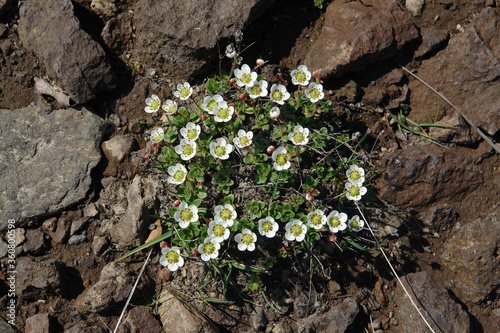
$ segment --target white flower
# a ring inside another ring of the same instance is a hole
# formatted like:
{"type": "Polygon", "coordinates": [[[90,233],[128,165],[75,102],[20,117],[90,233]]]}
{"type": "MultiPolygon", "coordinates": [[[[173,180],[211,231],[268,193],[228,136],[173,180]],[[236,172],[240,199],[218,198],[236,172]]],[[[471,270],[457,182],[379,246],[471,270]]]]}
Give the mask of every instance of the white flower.
{"type": "Polygon", "coordinates": [[[177,110],[177,103],[174,101],[169,99],[165,101],[165,102],[162,106],[162,108],[168,116],[175,114],[175,113],[177,110]]]}
{"type": "Polygon", "coordinates": [[[293,84],[296,85],[301,85],[306,86],[311,78],[311,73],[310,73],[305,65],[302,65],[297,68],[299,69],[292,70],[291,75],[291,79],[293,84]]]}
{"type": "Polygon", "coordinates": [[[267,96],[268,92],[267,88],[268,86],[268,82],[264,80],[260,80],[262,81],[259,81],[255,84],[251,86],[246,86],[246,90],[248,93],[250,98],[255,99],[259,97],[263,97],[267,96]]]}
{"type": "Polygon", "coordinates": [[[253,251],[255,250],[255,243],[257,239],[257,237],[255,233],[248,229],[243,229],[242,233],[238,233],[235,237],[234,239],[238,244],[237,246],[240,251],[246,251],[244,250],[253,251]]]}
{"type": "Polygon", "coordinates": [[[205,111],[211,115],[215,114],[213,112],[213,110],[214,106],[223,101],[223,99],[221,95],[215,94],[217,95],[211,96],[209,96],[205,97],[203,103],[201,104],[201,108],[205,111]]]}
{"type": "Polygon", "coordinates": [[[200,125],[197,125],[191,122],[188,122],[185,127],[180,129],[180,134],[186,139],[193,140],[197,140],[199,135],[201,131],[201,129],[200,125]]]}
{"type": "Polygon", "coordinates": [[[352,183],[357,182],[361,183],[362,184],[365,180],[365,176],[364,178],[365,173],[364,169],[355,165],[351,165],[349,169],[346,171],[346,175],[348,179],[348,181],[352,183]]]}
{"type": "Polygon", "coordinates": [[[345,186],[346,186],[346,196],[348,200],[357,201],[359,201],[364,194],[366,194],[367,190],[366,187],[362,186],[363,185],[361,182],[357,181],[358,182],[347,182],[345,186]]]}
{"type": "Polygon", "coordinates": [[[307,98],[309,98],[311,102],[315,103],[324,97],[323,87],[321,84],[317,84],[313,82],[311,82],[305,92],[304,92],[307,98]]]}
{"type": "Polygon", "coordinates": [[[285,101],[289,99],[290,95],[287,91],[285,86],[280,84],[279,85],[275,84],[271,87],[270,95],[270,99],[274,102],[278,104],[282,105],[286,102],[285,101]]]}
{"type": "Polygon", "coordinates": [[[303,128],[302,126],[298,125],[294,128],[293,132],[288,134],[288,137],[291,142],[295,145],[305,145],[308,143],[309,129],[307,128],[303,128]]]}
{"type": "Polygon", "coordinates": [[[233,145],[227,143],[225,138],[219,138],[215,142],[211,142],[209,146],[211,155],[215,158],[222,159],[220,160],[225,160],[229,158],[229,154],[233,151],[233,145]]]}
{"type": "Polygon", "coordinates": [[[179,221],[179,227],[184,228],[188,227],[190,223],[196,222],[198,219],[198,208],[194,205],[189,205],[185,202],[181,202],[178,208],[179,208],[174,214],[174,218],[178,223],[179,221]]]}
{"type": "Polygon", "coordinates": [[[220,221],[212,221],[209,223],[209,227],[207,232],[209,237],[212,237],[216,242],[220,243],[229,238],[230,234],[230,231],[224,222],[220,221]]]}
{"type": "Polygon", "coordinates": [[[195,156],[197,146],[196,141],[191,140],[187,139],[181,139],[180,144],[175,147],[175,152],[180,155],[182,160],[189,160],[193,157],[195,156]]]}
{"type": "Polygon", "coordinates": [[[234,58],[237,54],[236,49],[235,51],[234,46],[231,42],[231,44],[227,45],[225,55],[229,58],[234,58]]]}
{"type": "Polygon", "coordinates": [[[257,74],[256,72],[252,72],[250,68],[247,64],[243,64],[245,65],[242,65],[241,69],[236,69],[235,68],[234,73],[236,80],[236,84],[241,87],[246,86],[250,87],[254,85],[257,79],[257,74]]]}
{"type": "Polygon", "coordinates": [[[280,115],[280,111],[279,107],[275,106],[276,107],[271,108],[269,116],[272,119],[278,119],[278,118],[280,115]]]}
{"type": "Polygon", "coordinates": [[[214,219],[217,222],[221,222],[225,223],[226,226],[231,227],[233,224],[237,216],[237,213],[232,205],[228,204],[223,205],[225,206],[220,205],[216,206],[214,210],[215,214],[214,219]]]}
{"type": "Polygon", "coordinates": [[[253,135],[252,131],[245,132],[244,130],[239,130],[237,134],[239,134],[233,140],[234,144],[239,148],[243,148],[248,146],[252,144],[253,135]]]}
{"type": "Polygon", "coordinates": [[[337,212],[339,211],[333,210],[327,217],[327,223],[331,232],[333,233],[337,233],[338,232],[346,229],[347,225],[346,223],[348,218],[346,214],[342,212],[342,213],[337,212]]]}
{"type": "Polygon", "coordinates": [[[202,260],[205,261],[209,261],[210,259],[214,259],[218,257],[220,247],[220,243],[216,241],[213,237],[207,237],[204,241],[204,243],[198,246],[198,250],[201,255],[202,260]]]}
{"type": "Polygon", "coordinates": [[[274,162],[274,167],[277,171],[289,169],[291,165],[288,154],[288,150],[284,147],[280,147],[274,151],[272,155],[272,158],[274,162]]]}
{"type": "Polygon", "coordinates": [[[285,233],[285,238],[290,241],[300,241],[304,240],[307,231],[307,227],[300,220],[296,219],[296,220],[287,223],[285,227],[286,232],[285,233]]]}
{"type": "Polygon", "coordinates": [[[171,247],[173,248],[164,247],[161,252],[162,254],[159,261],[161,265],[166,266],[170,271],[174,271],[183,266],[184,264],[184,260],[181,256],[180,253],[180,249],[177,247],[171,247]]]}
{"type": "Polygon", "coordinates": [[[161,142],[164,138],[164,132],[162,128],[157,128],[159,129],[153,130],[151,132],[150,139],[153,143],[157,143],[161,142]]]}
{"type": "Polygon", "coordinates": [[[358,232],[362,230],[364,226],[364,220],[361,220],[359,216],[357,214],[350,219],[348,223],[349,229],[353,231],[358,232]]]}
{"type": "Polygon", "coordinates": [[[276,234],[279,228],[279,226],[277,222],[275,222],[274,218],[273,218],[269,216],[270,217],[268,217],[264,219],[260,219],[258,222],[258,229],[260,234],[269,238],[273,238],[276,234]]]}
{"type": "Polygon", "coordinates": [[[214,120],[217,122],[227,122],[231,120],[232,116],[234,113],[234,107],[232,106],[228,106],[228,102],[222,101],[213,106],[213,114],[215,115],[214,120]]]}
{"type": "Polygon", "coordinates": [[[152,93],[151,97],[146,99],[145,102],[147,106],[145,108],[145,112],[149,113],[153,113],[158,111],[160,107],[161,103],[159,98],[157,95],[153,94],[152,93]]]}
{"type": "Polygon", "coordinates": [[[177,89],[174,93],[174,96],[181,99],[182,100],[187,100],[191,95],[193,91],[193,90],[188,82],[183,83],[185,84],[179,84],[177,85],[177,89]]]}
{"type": "Polygon", "coordinates": [[[182,164],[178,163],[174,166],[170,166],[168,169],[168,172],[170,176],[168,177],[167,182],[171,184],[179,184],[183,183],[185,179],[187,174],[187,170],[186,169],[182,164]]]}
{"type": "Polygon", "coordinates": [[[318,209],[308,214],[307,219],[308,226],[314,229],[318,230],[322,228],[326,222],[326,217],[323,211],[322,211],[318,209]]]}

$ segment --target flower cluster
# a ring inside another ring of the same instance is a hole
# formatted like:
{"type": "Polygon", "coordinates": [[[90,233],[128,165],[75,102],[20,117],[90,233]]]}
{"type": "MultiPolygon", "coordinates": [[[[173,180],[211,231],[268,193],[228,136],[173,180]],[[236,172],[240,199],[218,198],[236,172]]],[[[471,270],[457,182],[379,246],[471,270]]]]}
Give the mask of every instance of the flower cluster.
{"type": "Polygon", "coordinates": [[[346,195],[347,199],[354,201],[359,201],[364,194],[366,194],[367,190],[363,185],[365,180],[365,176],[364,178],[365,173],[364,169],[355,165],[351,165],[349,169],[347,170],[346,174],[348,181],[345,186],[346,188],[346,195]]]}

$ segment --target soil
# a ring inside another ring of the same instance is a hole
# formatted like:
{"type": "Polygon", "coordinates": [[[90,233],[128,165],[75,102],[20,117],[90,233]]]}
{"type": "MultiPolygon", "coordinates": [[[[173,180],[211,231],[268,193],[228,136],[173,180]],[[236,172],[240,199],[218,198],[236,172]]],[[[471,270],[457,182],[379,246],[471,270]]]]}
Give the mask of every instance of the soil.
{"type": "MultiPolygon", "coordinates": [[[[281,260],[273,274],[265,277],[266,292],[278,304],[284,305],[278,309],[289,314],[288,308],[305,296],[309,301],[304,312],[330,307],[341,302],[347,294],[366,299],[363,303],[369,316],[363,314],[351,332],[362,332],[371,320],[380,320],[384,332],[399,332],[391,319],[397,305],[389,301],[397,285],[379,251],[363,252],[351,248],[340,254],[331,243],[321,245],[322,251],[330,254],[329,260],[321,260],[311,284],[308,275],[298,274],[292,284],[283,285],[282,275],[294,270],[303,271],[303,257],[293,257],[296,253],[292,250],[292,257],[281,260]],[[387,296],[377,299],[374,290],[387,296]],[[361,291],[368,291],[368,296],[360,296],[361,291]],[[337,286],[332,285],[332,281],[342,282],[337,286]]],[[[245,59],[263,58],[284,73],[299,66],[320,32],[323,20],[321,10],[309,5],[309,1],[277,1],[261,18],[251,24],[245,32],[245,41],[256,43],[244,54],[245,59]]],[[[140,149],[151,150],[148,142],[144,140],[144,131],[151,129],[149,125],[132,123],[155,120],[143,112],[143,99],[136,96],[142,96],[151,81],[140,70],[134,75],[113,55],[115,70],[121,83],[115,93],[101,95],[89,104],[94,112],[104,117],[109,117],[110,106],[116,102],[114,109],[120,119],[128,119],[128,125],[109,128],[105,140],[119,134],[134,137],[140,149]]],[[[441,253],[444,240],[452,235],[449,231],[435,237],[422,232],[422,225],[414,218],[427,207],[393,207],[376,200],[370,209],[385,210],[407,218],[408,224],[399,228],[399,237],[390,238],[388,247],[393,250],[396,267],[400,274],[435,268],[435,253],[441,253]]],[[[45,73],[31,54],[27,53],[21,56],[5,58],[1,63],[0,80],[0,108],[13,109],[24,107],[41,98],[34,91],[33,77],[44,77],[45,73]]],[[[99,224],[89,223],[86,243],[72,246],[62,245],[52,246],[43,257],[55,259],[78,270],[79,275],[73,285],[89,286],[98,281],[102,267],[123,253],[113,249],[96,258],[90,246],[99,224]]],[[[19,304],[18,327],[23,330],[27,318],[37,313],[48,313],[55,317],[61,325],[82,320],[101,326],[115,327],[121,308],[117,308],[106,316],[92,315],[85,317],[75,313],[72,303],[77,294],[76,290],[70,297],[51,297],[43,301],[33,300],[19,304]]],[[[415,17],[415,24],[421,29],[427,27],[441,27],[449,31],[456,31],[457,24],[466,27],[481,8],[472,1],[428,1],[422,17],[415,17]]],[[[352,79],[366,91],[376,82],[375,86],[383,86],[380,77],[401,65],[417,71],[421,61],[412,58],[415,48],[407,48],[399,55],[342,78],[324,82],[325,90],[329,92],[325,98],[338,102],[335,92],[352,79]]],[[[493,203],[500,203],[500,195],[494,184],[485,184],[481,192],[464,193],[444,200],[453,207],[463,221],[473,220],[479,212],[487,212],[493,203]]],[[[224,330],[238,332],[250,329],[231,318],[234,308],[221,306],[226,312],[226,317],[211,309],[197,299],[195,287],[198,283],[202,268],[199,262],[188,261],[189,276],[172,281],[179,291],[189,296],[202,312],[221,316],[214,321],[227,324],[224,330]]],[[[94,189],[85,202],[57,216],[66,216],[70,219],[78,218],[86,205],[97,200],[101,189],[100,182],[103,177],[109,175],[130,179],[136,174],[149,171],[137,168],[128,158],[116,166],[108,161],[102,162],[94,173],[94,189]]],[[[342,121],[341,131],[346,133],[365,132],[381,119],[375,110],[377,105],[366,105],[363,111],[338,103],[332,113],[342,121]]],[[[497,326],[490,307],[462,303],[473,316],[472,320],[475,332],[494,332],[497,326]]],[[[161,286],[159,265],[149,264],[144,279],[156,286],[133,300],[134,305],[145,305],[156,299],[161,286]]],[[[369,148],[367,158],[376,165],[385,158],[387,150],[377,143],[374,135],[365,140],[369,148]]],[[[10,34],[16,38],[16,22],[19,14],[13,9],[0,17],[0,22],[6,24],[10,34]]],[[[485,178],[494,177],[493,171],[498,165],[498,159],[485,159],[481,167],[486,173],[485,178]]],[[[219,297],[220,286],[212,279],[205,292],[211,297],[219,297]]],[[[242,306],[241,322],[251,322],[252,306],[242,306]]],[[[252,297],[255,304],[266,305],[260,293],[247,290],[247,296],[252,297]]],[[[144,255],[135,255],[130,264],[139,271],[144,255]]],[[[168,97],[171,93],[168,82],[159,82],[161,94],[168,97]]],[[[433,277],[447,286],[450,277],[441,271],[433,277]]],[[[90,11],[90,1],[78,0],[84,14],[90,11]]],[[[127,9],[134,1],[121,0],[118,8],[127,9]]],[[[268,309],[268,322],[282,318],[268,309]]],[[[259,198],[267,194],[256,191],[247,195],[259,198]]],[[[229,299],[238,299],[234,295],[228,294],[229,299]]],[[[261,253],[267,257],[277,253],[261,253]]],[[[411,140],[422,140],[418,136],[411,140]]],[[[58,104],[49,98],[50,103],[58,104]]]]}

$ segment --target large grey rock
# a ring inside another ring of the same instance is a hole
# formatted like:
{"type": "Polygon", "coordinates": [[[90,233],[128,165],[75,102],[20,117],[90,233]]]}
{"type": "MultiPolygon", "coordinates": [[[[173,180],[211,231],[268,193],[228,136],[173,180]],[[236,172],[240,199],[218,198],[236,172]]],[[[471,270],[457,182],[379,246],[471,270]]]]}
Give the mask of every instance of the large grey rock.
{"type": "Polygon", "coordinates": [[[47,260],[35,261],[27,257],[21,257],[17,262],[16,296],[30,299],[30,300],[49,295],[61,294],[63,290],[63,282],[64,266],[55,260],[51,259],[47,260]]]}
{"type": "Polygon", "coordinates": [[[136,175],[128,189],[127,198],[128,205],[125,213],[116,223],[110,230],[110,234],[112,241],[123,247],[137,246],[143,243],[148,232],[149,225],[155,221],[151,220],[150,215],[154,214],[159,207],[160,203],[157,197],[157,190],[161,186],[156,178],[146,178],[136,175]]]}
{"type": "Polygon", "coordinates": [[[443,266],[451,271],[452,280],[449,286],[462,301],[468,301],[476,303],[480,303],[485,301],[491,297],[497,297],[500,286],[500,262],[498,259],[498,249],[500,245],[500,223],[498,209],[499,211],[500,205],[493,207],[489,215],[484,218],[479,218],[465,225],[455,232],[451,238],[446,241],[441,256],[441,262],[443,266]]]}
{"type": "Polygon", "coordinates": [[[104,267],[101,273],[99,281],[87,289],[77,297],[74,303],[74,307],[82,314],[87,314],[96,312],[101,313],[109,310],[118,304],[124,302],[128,297],[135,283],[133,274],[131,273],[131,269],[123,264],[112,262],[104,267]]]}
{"type": "Polygon", "coordinates": [[[19,27],[18,31],[20,39],[24,47],[34,53],[47,70],[49,75],[61,85],[75,102],[83,103],[94,98],[97,93],[114,89],[114,76],[108,60],[102,47],[80,28],[79,20],[75,17],[73,3],[69,0],[55,0],[39,1],[29,0],[24,2],[19,11],[19,27]]]}
{"type": "Polygon", "coordinates": [[[346,332],[348,328],[354,321],[359,312],[359,308],[357,302],[354,298],[346,298],[343,302],[336,306],[332,307],[329,311],[316,316],[310,316],[307,320],[307,325],[310,327],[315,327],[314,332],[335,333],[342,333],[346,332]]]}
{"type": "MultiPolygon", "coordinates": [[[[1,317],[0,318],[0,332],[5,333],[17,333],[20,332],[16,329],[5,320],[1,317]]],[[[12,320],[12,322],[15,322],[15,320],[12,320]]],[[[7,315],[7,310],[6,313],[7,315]]]]}
{"type": "MultiPolygon", "coordinates": [[[[435,281],[427,271],[409,274],[401,279],[405,287],[417,305],[420,311],[424,316],[435,332],[464,333],[471,332],[469,316],[458,303],[454,302],[448,294],[446,290],[435,281]]],[[[401,332],[430,332],[427,326],[414,307],[401,286],[398,285],[395,295],[394,302],[398,305],[395,309],[401,332]]]]}
{"type": "Polygon", "coordinates": [[[46,313],[41,313],[30,317],[26,319],[25,333],[49,333],[53,331],[54,331],[54,327],[52,327],[51,328],[49,315],[46,313]]]}
{"type": "Polygon", "coordinates": [[[56,213],[84,199],[91,186],[91,172],[101,159],[99,146],[102,136],[101,118],[84,109],[62,109],[51,111],[42,105],[37,105],[15,110],[0,109],[0,170],[0,230],[4,230],[8,219],[15,219],[21,227],[26,220],[56,213]]]}
{"type": "Polygon", "coordinates": [[[275,1],[271,0],[229,0],[207,1],[192,0],[178,1],[165,1],[147,0],[137,2],[134,8],[134,24],[137,37],[134,50],[145,64],[155,67],[161,66],[161,70],[173,75],[180,79],[187,79],[199,72],[210,61],[218,58],[217,41],[223,42],[220,46],[225,50],[225,43],[234,35],[237,30],[242,30],[265,9],[275,1]]]}
{"type": "MultiPolygon", "coordinates": [[[[465,114],[474,123],[489,134],[494,135],[500,127],[500,99],[498,95],[500,88],[500,36],[498,29],[500,18],[492,7],[484,8],[466,30],[450,39],[447,48],[428,60],[423,62],[418,71],[418,76],[444,95],[465,114]]],[[[412,109],[409,118],[423,122],[434,119],[440,105],[441,116],[444,108],[450,114],[454,114],[453,110],[441,99],[418,81],[414,80],[409,83],[412,109]]]]}
{"type": "Polygon", "coordinates": [[[363,69],[366,65],[392,56],[406,44],[419,38],[419,34],[410,17],[400,8],[395,0],[368,0],[363,2],[355,1],[335,1],[328,6],[325,15],[325,21],[319,38],[313,46],[304,61],[310,70],[318,70],[322,79],[334,76],[340,76],[349,71],[363,69]]]}

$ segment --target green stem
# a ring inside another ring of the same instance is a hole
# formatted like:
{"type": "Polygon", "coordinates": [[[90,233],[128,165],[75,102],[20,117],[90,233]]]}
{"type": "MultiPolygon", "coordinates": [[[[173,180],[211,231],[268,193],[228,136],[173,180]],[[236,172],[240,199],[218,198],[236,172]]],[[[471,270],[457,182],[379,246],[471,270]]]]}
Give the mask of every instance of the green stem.
{"type": "Polygon", "coordinates": [[[281,177],[281,171],[282,173],[281,169],[278,174],[278,178],[275,184],[274,190],[273,190],[270,201],[268,207],[268,218],[270,215],[271,206],[273,201],[274,196],[275,196],[279,181],[280,181],[281,177]]]}

